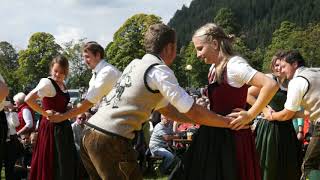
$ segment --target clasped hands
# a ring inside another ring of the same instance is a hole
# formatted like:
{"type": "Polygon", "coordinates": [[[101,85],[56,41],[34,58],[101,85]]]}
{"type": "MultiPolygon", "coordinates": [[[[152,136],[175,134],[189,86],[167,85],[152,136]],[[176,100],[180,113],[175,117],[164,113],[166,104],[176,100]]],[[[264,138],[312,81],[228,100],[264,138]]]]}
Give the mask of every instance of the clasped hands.
{"type": "Polygon", "coordinates": [[[246,111],[242,109],[238,108],[235,108],[232,113],[228,114],[227,117],[230,117],[232,119],[230,123],[230,129],[234,130],[247,129],[251,127],[248,125],[254,118],[246,111]]]}
{"type": "Polygon", "coordinates": [[[62,122],[62,121],[66,119],[63,114],[60,113],[52,110],[46,110],[46,115],[45,115],[49,121],[56,123],[62,122]]]}

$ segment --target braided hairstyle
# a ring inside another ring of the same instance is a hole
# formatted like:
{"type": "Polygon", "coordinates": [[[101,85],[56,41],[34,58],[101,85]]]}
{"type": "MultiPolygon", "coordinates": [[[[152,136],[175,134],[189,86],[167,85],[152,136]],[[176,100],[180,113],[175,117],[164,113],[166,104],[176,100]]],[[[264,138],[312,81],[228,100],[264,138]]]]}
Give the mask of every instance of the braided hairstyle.
{"type": "Polygon", "coordinates": [[[219,64],[216,65],[216,70],[215,74],[217,82],[220,83],[223,81],[223,73],[228,61],[229,61],[230,57],[234,55],[236,53],[233,51],[232,44],[233,40],[234,42],[235,36],[233,35],[228,35],[224,32],[222,28],[217,25],[213,23],[208,23],[201,27],[194,33],[193,38],[197,37],[201,41],[207,43],[209,43],[215,40],[218,42],[219,48],[219,57],[221,57],[222,58],[219,64]]]}

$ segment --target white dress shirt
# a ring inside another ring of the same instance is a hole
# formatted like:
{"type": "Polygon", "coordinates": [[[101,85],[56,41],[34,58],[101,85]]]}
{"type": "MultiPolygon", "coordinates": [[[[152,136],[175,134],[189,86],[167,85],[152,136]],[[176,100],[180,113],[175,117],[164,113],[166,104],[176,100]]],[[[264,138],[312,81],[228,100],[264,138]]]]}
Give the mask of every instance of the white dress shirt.
{"type": "Polygon", "coordinates": [[[98,103],[101,99],[109,93],[112,88],[116,83],[118,79],[121,75],[121,72],[116,68],[102,59],[96,66],[93,71],[93,75],[90,80],[89,84],[89,88],[85,98],[89,101],[94,104],[98,103]]]}
{"type": "Polygon", "coordinates": [[[5,112],[7,118],[8,128],[7,141],[11,140],[10,139],[10,135],[14,135],[17,134],[16,129],[20,124],[19,122],[18,115],[16,112],[5,112]]]}
{"type": "Polygon", "coordinates": [[[169,101],[179,112],[184,113],[188,112],[191,108],[194,102],[194,99],[181,87],[180,86],[174,74],[174,73],[168,66],[164,65],[156,65],[146,74],[147,78],[146,78],[148,86],[152,89],[155,90],[159,90],[160,92],[164,97],[158,105],[157,104],[156,110],[164,107],[168,105],[169,101]]]}
{"type": "Polygon", "coordinates": [[[309,84],[307,80],[302,77],[297,77],[298,73],[299,72],[304,68],[302,67],[301,67],[297,69],[292,80],[291,79],[288,85],[287,99],[285,103],[284,107],[288,110],[296,112],[300,110],[301,101],[302,101],[304,95],[307,91],[309,84]]]}

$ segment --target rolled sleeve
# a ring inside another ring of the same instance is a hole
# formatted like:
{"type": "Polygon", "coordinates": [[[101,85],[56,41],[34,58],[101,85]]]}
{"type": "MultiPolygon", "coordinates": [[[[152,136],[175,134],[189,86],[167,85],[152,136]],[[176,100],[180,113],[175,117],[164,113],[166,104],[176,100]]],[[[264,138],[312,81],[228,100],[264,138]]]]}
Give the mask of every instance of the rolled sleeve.
{"type": "Polygon", "coordinates": [[[298,77],[296,78],[295,78],[290,81],[288,86],[287,99],[285,103],[284,107],[288,110],[296,112],[300,110],[301,108],[301,102],[305,93],[306,93],[308,87],[308,83],[304,78],[298,77]]]}
{"type": "Polygon", "coordinates": [[[157,65],[159,66],[155,66],[148,72],[147,77],[147,82],[151,89],[158,90],[160,91],[166,101],[162,100],[162,105],[164,105],[167,101],[166,105],[168,102],[174,106],[179,112],[184,113],[188,112],[191,108],[194,102],[194,99],[181,87],[180,87],[178,82],[173,72],[170,68],[165,65],[157,65]]]}
{"type": "Polygon", "coordinates": [[[176,104],[176,106],[175,106],[179,112],[184,113],[188,112],[191,108],[194,103],[194,99],[186,93],[182,95],[181,98],[178,98],[176,104]]]}

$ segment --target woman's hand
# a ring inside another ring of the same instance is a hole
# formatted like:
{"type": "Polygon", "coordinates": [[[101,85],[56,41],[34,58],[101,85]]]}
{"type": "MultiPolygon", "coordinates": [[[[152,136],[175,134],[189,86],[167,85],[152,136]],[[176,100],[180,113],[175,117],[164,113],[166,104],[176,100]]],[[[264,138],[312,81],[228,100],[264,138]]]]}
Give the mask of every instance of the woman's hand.
{"type": "Polygon", "coordinates": [[[45,113],[46,111],[46,115],[45,115],[49,121],[57,123],[63,121],[64,119],[63,115],[58,112],[56,112],[52,110],[46,110],[45,113]]]}
{"type": "Polygon", "coordinates": [[[302,142],[304,139],[304,135],[302,131],[299,131],[297,134],[297,139],[302,142]]]}
{"type": "Polygon", "coordinates": [[[274,121],[273,116],[272,118],[272,113],[276,112],[269,106],[267,106],[267,107],[263,109],[263,114],[265,119],[269,121],[274,121]]]}
{"type": "Polygon", "coordinates": [[[54,111],[52,110],[46,110],[44,114],[42,115],[48,118],[49,117],[53,115],[54,113],[54,111]]]}
{"type": "Polygon", "coordinates": [[[48,117],[48,120],[51,122],[58,123],[63,121],[66,120],[66,119],[63,114],[61,114],[57,112],[55,112],[55,113],[48,117]]]}

